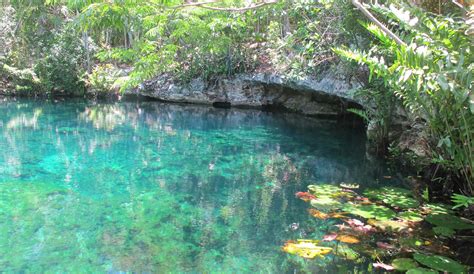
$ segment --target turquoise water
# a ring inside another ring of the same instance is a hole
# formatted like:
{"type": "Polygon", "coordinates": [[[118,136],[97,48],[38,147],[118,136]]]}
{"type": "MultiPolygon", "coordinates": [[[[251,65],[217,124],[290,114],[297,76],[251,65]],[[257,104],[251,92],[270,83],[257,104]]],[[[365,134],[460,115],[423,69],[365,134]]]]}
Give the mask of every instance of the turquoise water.
{"type": "Polygon", "coordinates": [[[130,102],[110,103],[22,101],[5,100],[0,106],[0,269],[9,272],[192,272],[244,273],[257,272],[331,271],[332,258],[310,261],[283,253],[280,248],[287,239],[321,237],[333,223],[315,219],[306,213],[307,204],[294,197],[296,191],[305,191],[307,185],[322,182],[338,184],[342,182],[357,182],[365,186],[377,185],[386,171],[382,164],[366,156],[364,130],[350,127],[336,121],[305,118],[297,115],[233,109],[228,110],[186,105],[172,105],[155,102],[130,102]]]}

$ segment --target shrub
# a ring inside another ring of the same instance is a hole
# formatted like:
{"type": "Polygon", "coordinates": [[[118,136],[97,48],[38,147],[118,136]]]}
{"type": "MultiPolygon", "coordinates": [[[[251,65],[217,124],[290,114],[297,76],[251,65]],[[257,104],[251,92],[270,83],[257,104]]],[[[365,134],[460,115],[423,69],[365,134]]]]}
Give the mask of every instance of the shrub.
{"type": "Polygon", "coordinates": [[[74,95],[80,95],[84,93],[85,89],[84,81],[81,78],[85,71],[83,67],[85,62],[85,52],[78,34],[74,30],[69,27],[65,27],[54,35],[54,40],[51,46],[47,51],[44,58],[39,60],[34,69],[41,81],[44,90],[52,94],[57,94],[62,93],[74,95]]]}
{"type": "Polygon", "coordinates": [[[374,6],[374,10],[394,22],[398,27],[398,31],[408,44],[399,46],[377,27],[371,24],[365,26],[380,42],[367,52],[345,48],[336,49],[337,53],[346,58],[368,66],[372,75],[382,80],[385,86],[402,101],[405,108],[414,116],[424,120],[431,139],[431,148],[434,162],[464,182],[464,192],[474,194],[474,96],[473,92],[474,84],[473,80],[474,58],[472,40],[465,34],[468,27],[462,18],[448,17],[426,13],[414,8],[398,8],[393,5],[389,7],[381,6],[374,6]]]}

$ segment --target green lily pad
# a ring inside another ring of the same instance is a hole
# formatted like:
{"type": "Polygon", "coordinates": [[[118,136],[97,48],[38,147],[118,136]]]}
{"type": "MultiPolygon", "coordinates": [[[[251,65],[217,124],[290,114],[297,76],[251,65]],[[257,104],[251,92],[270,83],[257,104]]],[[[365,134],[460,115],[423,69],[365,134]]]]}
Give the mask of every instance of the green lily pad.
{"type": "Polygon", "coordinates": [[[385,187],[378,189],[372,189],[364,191],[364,195],[370,198],[381,201],[388,205],[395,207],[407,209],[408,208],[414,208],[419,206],[419,202],[415,199],[414,199],[411,191],[406,189],[394,187],[385,187]]]}
{"type": "Polygon", "coordinates": [[[440,271],[446,271],[452,273],[466,273],[466,266],[463,265],[449,258],[443,256],[437,255],[426,255],[418,253],[414,255],[414,259],[420,263],[433,269],[440,271]]]}
{"type": "Polygon", "coordinates": [[[416,268],[418,267],[418,265],[413,259],[409,258],[396,258],[398,259],[394,259],[391,264],[395,269],[400,271],[404,271],[416,268]]]}
{"type": "Polygon", "coordinates": [[[437,226],[433,228],[433,230],[435,234],[447,237],[450,237],[454,235],[455,234],[455,230],[449,227],[441,226],[437,226]]]}
{"type": "Polygon", "coordinates": [[[420,214],[416,212],[410,211],[403,211],[405,212],[401,212],[398,214],[398,218],[408,221],[417,222],[423,221],[423,216],[420,214]]]}
{"type": "Polygon", "coordinates": [[[310,204],[314,207],[323,212],[328,212],[333,211],[339,209],[342,205],[340,202],[328,196],[317,196],[317,198],[310,201],[310,204]]]}
{"type": "Polygon", "coordinates": [[[355,251],[347,245],[343,244],[339,244],[333,253],[345,259],[354,261],[359,259],[360,258],[360,254],[359,253],[355,251]]]}
{"type": "Polygon", "coordinates": [[[438,271],[435,271],[430,269],[419,267],[417,268],[411,269],[406,272],[406,274],[438,274],[438,271]]]}
{"type": "Polygon", "coordinates": [[[367,219],[371,219],[374,218],[378,220],[388,220],[396,216],[395,212],[388,208],[383,206],[375,205],[357,205],[348,203],[344,205],[343,210],[353,215],[357,215],[367,219]]]}
{"type": "Polygon", "coordinates": [[[450,228],[455,230],[474,229],[474,225],[466,222],[460,218],[459,217],[447,214],[430,214],[424,219],[433,225],[438,226],[450,228]]]}
{"type": "Polygon", "coordinates": [[[308,188],[312,194],[316,195],[316,196],[320,195],[321,196],[329,196],[334,195],[343,190],[338,186],[327,184],[322,184],[320,185],[309,185],[308,188]]]}

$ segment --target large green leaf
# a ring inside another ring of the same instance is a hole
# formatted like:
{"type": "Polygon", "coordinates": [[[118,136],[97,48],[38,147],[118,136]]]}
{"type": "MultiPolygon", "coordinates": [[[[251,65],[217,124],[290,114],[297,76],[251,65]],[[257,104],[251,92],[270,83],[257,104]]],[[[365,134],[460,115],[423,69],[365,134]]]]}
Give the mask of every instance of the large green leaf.
{"type": "Polygon", "coordinates": [[[400,271],[404,271],[416,268],[418,265],[413,259],[409,258],[396,258],[398,259],[394,259],[391,264],[395,269],[400,271]]]}
{"type": "Polygon", "coordinates": [[[454,235],[455,234],[455,230],[449,227],[441,226],[437,226],[433,228],[433,230],[435,234],[447,237],[450,237],[454,235]]]}
{"type": "Polygon", "coordinates": [[[427,216],[425,220],[432,224],[436,226],[445,227],[457,230],[472,229],[474,229],[474,225],[469,223],[468,223],[462,219],[456,216],[447,214],[431,214],[427,216]]]}
{"type": "Polygon", "coordinates": [[[438,271],[435,271],[430,269],[419,267],[417,268],[411,269],[406,272],[406,274],[438,274],[438,271]]]}
{"type": "Polygon", "coordinates": [[[440,271],[444,271],[452,273],[467,273],[466,266],[463,265],[449,258],[443,256],[437,255],[427,255],[418,253],[414,255],[414,259],[420,263],[433,269],[440,271]]]}
{"type": "Polygon", "coordinates": [[[379,200],[390,206],[401,208],[414,208],[418,206],[419,202],[413,198],[412,192],[406,189],[394,187],[385,187],[377,189],[370,189],[365,191],[364,194],[366,196],[373,199],[379,200]]]}
{"type": "Polygon", "coordinates": [[[342,205],[340,202],[328,196],[317,196],[317,198],[316,199],[312,199],[310,202],[311,205],[319,210],[324,212],[328,212],[333,211],[339,209],[342,205]]]}
{"type": "Polygon", "coordinates": [[[383,206],[377,205],[358,205],[348,203],[344,205],[343,210],[351,214],[360,216],[367,219],[371,219],[374,218],[378,220],[388,220],[396,216],[395,212],[388,208],[383,206]]]}

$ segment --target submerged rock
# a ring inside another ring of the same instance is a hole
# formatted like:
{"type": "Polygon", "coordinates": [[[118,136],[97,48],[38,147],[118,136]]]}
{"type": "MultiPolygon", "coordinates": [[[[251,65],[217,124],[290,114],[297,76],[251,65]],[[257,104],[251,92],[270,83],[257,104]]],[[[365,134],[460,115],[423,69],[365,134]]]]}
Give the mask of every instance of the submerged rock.
{"type": "Polygon", "coordinates": [[[360,108],[360,103],[355,100],[353,96],[354,91],[361,88],[361,84],[330,71],[324,73],[317,79],[309,78],[296,80],[273,74],[239,74],[232,77],[218,77],[211,80],[205,80],[201,78],[196,78],[186,84],[178,83],[172,76],[164,74],[144,83],[141,87],[130,92],[164,101],[213,105],[221,107],[239,106],[237,107],[282,108],[307,115],[320,116],[338,116],[347,113],[347,108],[360,108]]]}

